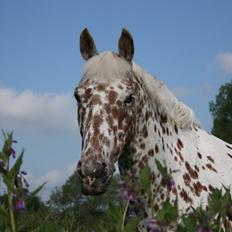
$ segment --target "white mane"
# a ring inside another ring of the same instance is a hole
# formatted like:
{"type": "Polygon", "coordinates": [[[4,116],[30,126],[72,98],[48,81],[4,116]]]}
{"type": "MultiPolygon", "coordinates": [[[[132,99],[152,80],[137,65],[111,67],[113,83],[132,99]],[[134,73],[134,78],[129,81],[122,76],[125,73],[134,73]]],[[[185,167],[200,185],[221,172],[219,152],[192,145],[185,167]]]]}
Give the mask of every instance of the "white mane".
{"type": "Polygon", "coordinates": [[[144,86],[153,102],[154,109],[157,105],[160,110],[164,112],[182,129],[187,128],[193,125],[199,125],[192,110],[187,106],[183,103],[179,101],[169,89],[160,81],[142,69],[141,67],[134,63],[131,65],[125,60],[121,58],[116,54],[111,52],[102,52],[102,53],[89,59],[86,64],[84,68],[84,75],[83,79],[91,77],[100,80],[110,83],[112,81],[125,76],[128,71],[133,71],[137,77],[144,86]]]}
{"type": "Polygon", "coordinates": [[[133,64],[133,70],[135,74],[140,80],[143,84],[151,98],[153,103],[154,107],[158,105],[158,108],[162,111],[169,115],[172,120],[181,128],[187,128],[193,125],[199,125],[199,123],[195,116],[194,112],[187,106],[183,103],[179,101],[169,89],[159,80],[145,71],[138,65],[134,63],[133,64]]]}

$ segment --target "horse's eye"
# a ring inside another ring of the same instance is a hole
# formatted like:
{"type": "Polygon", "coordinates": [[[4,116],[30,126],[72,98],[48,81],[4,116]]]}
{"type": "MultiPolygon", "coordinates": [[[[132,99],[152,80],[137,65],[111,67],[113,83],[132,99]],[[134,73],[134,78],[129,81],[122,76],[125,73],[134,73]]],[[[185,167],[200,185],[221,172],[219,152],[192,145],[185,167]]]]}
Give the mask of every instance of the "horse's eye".
{"type": "Polygon", "coordinates": [[[133,100],[134,99],[132,94],[128,96],[127,96],[125,100],[124,101],[125,104],[128,104],[132,102],[133,100]]]}
{"type": "Polygon", "coordinates": [[[77,94],[79,93],[74,92],[74,96],[78,104],[81,104],[81,99],[79,95],[77,94]]]}

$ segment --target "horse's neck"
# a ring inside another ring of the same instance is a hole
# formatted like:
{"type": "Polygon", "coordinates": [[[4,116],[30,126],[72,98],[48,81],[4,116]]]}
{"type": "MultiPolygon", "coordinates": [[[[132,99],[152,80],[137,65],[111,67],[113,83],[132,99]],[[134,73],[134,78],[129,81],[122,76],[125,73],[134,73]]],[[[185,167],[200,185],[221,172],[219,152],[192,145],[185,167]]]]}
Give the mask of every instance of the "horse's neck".
{"type": "Polygon", "coordinates": [[[122,158],[124,165],[120,166],[122,170],[132,170],[133,175],[137,178],[141,171],[147,164],[150,169],[152,182],[151,185],[153,195],[154,193],[153,205],[149,205],[149,203],[145,202],[145,209],[148,215],[152,213],[151,208],[157,212],[162,205],[168,198],[174,203],[178,195],[178,207],[184,212],[189,210],[192,206],[196,208],[201,204],[207,204],[208,195],[212,190],[212,188],[222,188],[222,183],[226,186],[231,186],[231,175],[228,175],[228,171],[232,169],[232,146],[198,128],[193,125],[182,130],[169,116],[157,109],[153,109],[150,103],[146,102],[141,110],[136,114],[135,131],[129,147],[128,146],[122,158]],[[157,164],[156,160],[160,161],[162,165],[167,167],[168,174],[173,180],[176,186],[176,192],[172,192],[168,187],[164,185],[163,179],[157,164]]]}
{"type": "Polygon", "coordinates": [[[188,210],[191,205],[197,207],[202,203],[206,204],[209,193],[213,187],[221,188],[221,182],[226,186],[231,186],[231,180],[226,173],[232,169],[231,156],[232,150],[230,145],[221,140],[194,126],[184,129],[179,128],[175,122],[166,115],[159,112],[159,110],[155,110],[152,114],[144,112],[141,115],[140,125],[135,138],[133,153],[134,161],[134,168],[138,174],[147,164],[150,169],[153,182],[151,187],[154,194],[155,210],[156,212],[165,200],[170,199],[174,203],[178,194],[179,198],[178,204],[180,209],[188,210]],[[164,166],[166,166],[168,174],[174,181],[176,185],[176,192],[170,192],[167,186],[163,185],[162,175],[156,163],[156,159],[164,166]],[[147,119],[144,124],[144,118],[149,118],[147,119]]]}
{"type": "MultiPolygon", "coordinates": [[[[142,111],[137,123],[140,123],[136,132],[135,130],[134,142],[131,144],[130,155],[126,158],[130,157],[134,161],[128,163],[127,169],[131,167],[137,177],[143,168],[148,165],[151,173],[151,178],[153,182],[151,187],[155,197],[154,202],[156,202],[154,206],[156,212],[161,207],[161,203],[165,201],[167,196],[173,199],[173,203],[175,199],[175,194],[171,197],[171,193],[169,193],[167,187],[162,185],[162,176],[156,164],[157,159],[162,165],[167,167],[168,174],[173,175],[179,175],[182,171],[185,165],[185,155],[183,152],[187,147],[191,150],[196,149],[194,139],[197,138],[195,131],[189,128],[185,130],[180,129],[173,120],[171,120],[168,116],[157,109],[151,112],[146,110],[142,111]]],[[[146,210],[149,214],[150,210],[146,203],[146,210]]],[[[150,109],[147,107],[143,109],[150,109]]]]}
{"type": "Polygon", "coordinates": [[[188,128],[184,130],[180,129],[176,123],[166,114],[159,111],[159,109],[155,109],[152,111],[143,110],[140,121],[139,129],[135,137],[135,142],[134,144],[135,148],[135,152],[134,156],[136,160],[145,161],[140,165],[143,166],[147,161],[151,169],[153,168],[153,164],[155,159],[157,159],[166,165],[171,169],[175,169],[180,166],[180,162],[183,162],[183,154],[181,154],[184,144],[191,147],[191,149],[194,149],[194,139],[196,138],[196,134],[192,129],[188,128]],[[176,159],[176,163],[172,161],[176,159]],[[148,161],[151,161],[151,166],[150,164],[148,161]],[[178,158],[172,158],[176,156],[178,158]]]}

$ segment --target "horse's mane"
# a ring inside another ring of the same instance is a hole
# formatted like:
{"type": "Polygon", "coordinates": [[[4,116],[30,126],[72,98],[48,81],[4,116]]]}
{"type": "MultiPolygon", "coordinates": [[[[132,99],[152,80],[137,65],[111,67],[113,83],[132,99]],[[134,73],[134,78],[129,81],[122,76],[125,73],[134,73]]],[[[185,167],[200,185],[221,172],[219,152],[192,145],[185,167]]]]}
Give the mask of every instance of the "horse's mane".
{"type": "Polygon", "coordinates": [[[174,94],[159,80],[145,71],[138,65],[134,63],[133,64],[133,70],[135,74],[140,80],[143,83],[146,90],[152,100],[153,107],[159,107],[157,108],[161,110],[159,111],[166,113],[181,129],[187,128],[193,125],[198,125],[199,127],[199,123],[195,116],[194,112],[187,106],[176,98],[174,94]]]}
{"type": "Polygon", "coordinates": [[[184,129],[192,126],[193,125],[199,125],[199,124],[192,110],[187,106],[183,103],[179,101],[169,89],[160,81],[155,77],[151,75],[145,71],[138,65],[134,63],[132,66],[125,60],[120,57],[116,54],[111,52],[103,52],[98,55],[91,58],[86,64],[84,68],[84,74],[83,79],[91,77],[109,83],[114,80],[121,78],[126,75],[127,71],[133,71],[137,78],[140,80],[151,99],[154,109],[158,108],[162,112],[168,115],[180,128],[184,129]]]}

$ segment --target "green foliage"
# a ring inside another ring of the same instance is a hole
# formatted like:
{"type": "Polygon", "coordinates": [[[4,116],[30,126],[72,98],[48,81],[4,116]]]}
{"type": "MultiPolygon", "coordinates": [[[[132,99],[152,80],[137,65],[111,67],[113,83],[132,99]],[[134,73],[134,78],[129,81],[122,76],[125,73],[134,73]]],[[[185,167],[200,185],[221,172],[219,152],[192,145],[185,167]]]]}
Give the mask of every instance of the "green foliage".
{"type": "MultiPolygon", "coordinates": [[[[48,203],[50,207],[50,212],[58,218],[59,224],[63,228],[67,228],[67,215],[71,221],[73,220],[73,225],[77,231],[104,231],[104,228],[107,228],[107,231],[115,231],[115,228],[120,228],[122,219],[123,212],[125,208],[125,203],[121,199],[118,185],[116,180],[117,176],[112,179],[109,187],[105,194],[97,196],[88,196],[84,195],[81,191],[81,185],[78,176],[74,173],[66,182],[64,185],[57,189],[51,194],[50,199],[48,203]],[[70,218],[70,215],[72,215],[74,219],[70,218]]],[[[70,232],[70,226],[68,230],[70,232]]]]}
{"type": "Polygon", "coordinates": [[[140,186],[143,190],[147,190],[150,189],[151,184],[150,175],[150,170],[148,166],[145,166],[142,170],[140,174],[140,186]]]}
{"type": "Polygon", "coordinates": [[[182,218],[182,223],[177,226],[177,232],[186,232],[186,229],[189,232],[196,232],[197,230],[197,220],[195,216],[193,215],[189,215],[182,218]]]}
{"type": "MultiPolygon", "coordinates": [[[[5,134],[3,131],[4,140],[5,140],[1,151],[0,152],[0,181],[2,180],[6,188],[7,193],[1,196],[0,197],[0,231],[10,231],[15,232],[16,230],[20,232],[20,226],[18,226],[18,221],[19,211],[25,209],[25,201],[27,201],[31,198],[27,196],[28,191],[27,187],[28,184],[24,176],[26,173],[25,171],[21,171],[21,167],[23,162],[23,157],[24,151],[22,151],[20,155],[16,158],[16,152],[15,151],[12,146],[16,141],[13,140],[13,133],[9,133],[5,134]],[[10,163],[12,157],[17,159],[15,161],[11,166],[10,163]]],[[[35,190],[32,196],[33,196],[41,190],[42,186],[35,190]]]]}
{"type": "Polygon", "coordinates": [[[138,230],[137,229],[137,227],[141,219],[140,217],[136,217],[138,218],[133,218],[132,220],[127,223],[124,229],[125,232],[130,232],[138,230]]]}
{"type": "Polygon", "coordinates": [[[157,168],[164,179],[165,178],[169,175],[168,174],[167,167],[166,166],[162,166],[161,162],[160,161],[156,159],[155,161],[157,168]]]}
{"type": "Polygon", "coordinates": [[[170,223],[176,220],[178,216],[178,211],[176,206],[173,206],[168,200],[164,202],[161,209],[157,214],[156,217],[157,221],[161,222],[170,223]]]}
{"type": "Polygon", "coordinates": [[[25,152],[22,152],[16,160],[12,168],[8,171],[7,176],[7,178],[11,183],[15,181],[16,177],[17,174],[19,173],[21,165],[22,165],[23,159],[23,153],[25,152]]]}
{"type": "Polygon", "coordinates": [[[232,132],[231,134],[232,128],[232,79],[231,81],[220,87],[219,92],[216,96],[215,102],[211,101],[209,104],[210,112],[212,113],[213,119],[213,123],[212,134],[230,143],[232,143],[232,132]]]}
{"type": "Polygon", "coordinates": [[[223,195],[222,192],[220,190],[216,189],[214,189],[209,198],[209,202],[208,200],[209,206],[209,210],[211,214],[211,215],[216,216],[217,214],[221,216],[221,217],[225,217],[227,212],[227,207],[230,202],[232,202],[231,198],[230,189],[226,188],[225,187],[225,192],[223,195]]]}
{"type": "MultiPolygon", "coordinates": [[[[227,187],[222,191],[215,188],[208,197],[208,209],[200,207],[192,210],[189,214],[181,216],[178,214],[177,199],[173,204],[166,200],[157,213],[150,215],[150,218],[145,218],[142,208],[143,201],[142,194],[146,193],[149,202],[153,202],[153,194],[151,191],[151,175],[149,166],[145,166],[141,171],[137,180],[139,183],[136,187],[130,171],[128,175],[124,174],[126,182],[120,181],[118,175],[114,176],[109,187],[105,194],[98,196],[85,196],[81,191],[81,184],[76,174],[71,175],[64,185],[55,189],[51,194],[48,202],[43,202],[36,194],[44,187],[44,183],[28,195],[22,177],[19,178],[23,161],[23,151],[11,166],[9,164],[13,154],[12,147],[13,139],[11,134],[7,134],[0,156],[1,161],[0,175],[7,189],[7,194],[0,195],[0,231],[15,231],[22,232],[26,231],[39,232],[48,232],[52,231],[63,232],[129,232],[136,231],[139,223],[142,219],[146,228],[157,228],[153,230],[147,229],[150,231],[168,231],[171,227],[173,231],[182,232],[194,232],[198,231],[211,232],[231,232],[231,228],[223,229],[222,224],[225,220],[232,217],[232,203],[230,191],[227,187]],[[24,210],[13,210],[18,197],[24,200],[26,207],[24,210]]],[[[170,189],[175,187],[171,176],[166,167],[156,160],[156,166],[161,175],[161,184],[167,185],[170,189]]]]}

